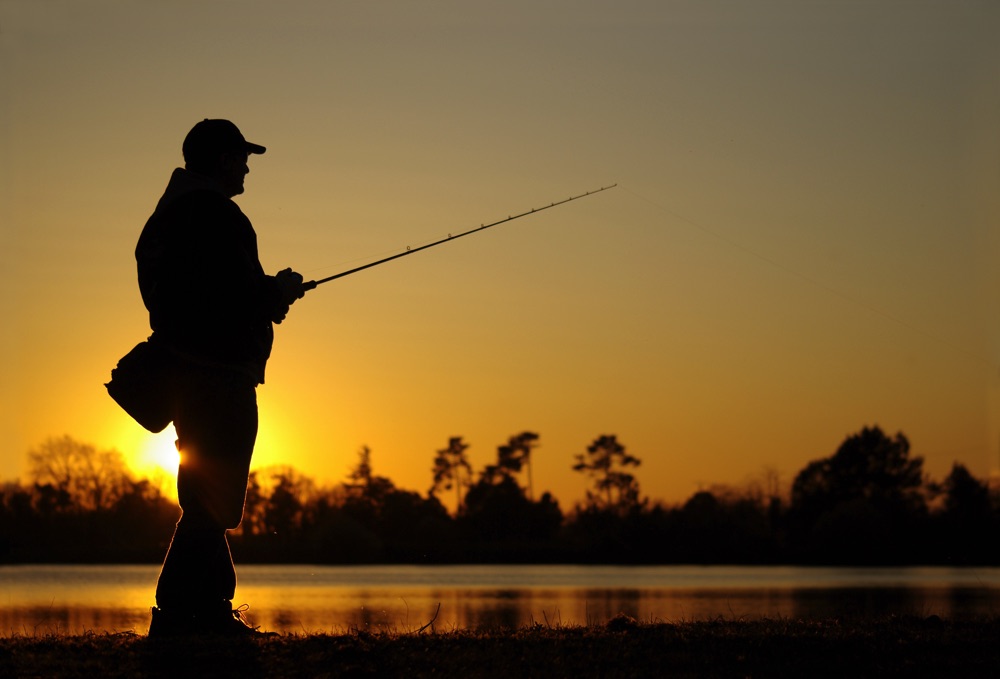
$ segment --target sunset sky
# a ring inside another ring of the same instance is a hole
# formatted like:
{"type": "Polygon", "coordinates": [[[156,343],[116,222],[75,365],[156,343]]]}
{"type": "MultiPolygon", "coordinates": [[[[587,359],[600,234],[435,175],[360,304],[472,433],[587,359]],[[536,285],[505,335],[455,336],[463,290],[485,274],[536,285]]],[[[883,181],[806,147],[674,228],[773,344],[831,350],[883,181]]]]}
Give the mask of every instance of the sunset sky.
{"type": "Polygon", "coordinates": [[[263,265],[271,274],[289,265],[313,280],[416,245],[615,182],[619,187],[320,287],[298,302],[278,331],[266,384],[257,390],[262,418],[255,465],[288,464],[324,482],[340,482],[366,444],[377,473],[421,494],[430,486],[432,457],[453,436],[464,436],[475,469],[495,460],[496,447],[523,430],[541,434],[534,458],[534,491],[552,491],[566,510],[583,495],[587,480],[570,470],[574,456],[601,434],[615,434],[642,463],[637,475],[644,494],[674,503],[713,483],[740,485],[773,467],[786,483],[809,461],[832,454],[845,437],[870,424],[905,433],[935,479],[959,460],[980,477],[999,472],[1000,435],[1000,4],[988,2],[631,1],[357,2],[0,0],[0,357],[0,481],[24,475],[27,450],[63,433],[101,448],[118,448],[139,471],[148,472],[171,430],[155,441],[117,407],[102,388],[118,358],[149,333],[132,257],[137,236],[180,158],[181,140],[196,120],[227,117],[269,151],[252,159],[241,206],[256,226],[263,265]]]}

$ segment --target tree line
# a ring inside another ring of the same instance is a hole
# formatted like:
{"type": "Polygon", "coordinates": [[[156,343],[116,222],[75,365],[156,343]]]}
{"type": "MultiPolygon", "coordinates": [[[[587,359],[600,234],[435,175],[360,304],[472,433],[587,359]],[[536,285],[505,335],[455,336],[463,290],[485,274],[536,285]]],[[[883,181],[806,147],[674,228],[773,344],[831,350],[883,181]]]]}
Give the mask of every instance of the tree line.
{"type": "MultiPolygon", "coordinates": [[[[637,474],[642,461],[613,435],[601,435],[575,457],[571,469],[591,480],[585,499],[565,509],[549,491],[535,497],[530,461],[541,437],[535,432],[521,432],[497,448],[496,460],[475,473],[466,455],[468,443],[454,436],[431,460],[431,485],[424,494],[396,487],[390,478],[375,474],[372,451],[365,446],[344,482],[324,486],[288,466],[252,471],[248,484],[244,520],[230,537],[234,556],[243,562],[350,563],[572,563],[909,564],[1000,565],[1000,495],[957,462],[943,481],[929,479],[902,432],[890,437],[877,426],[849,435],[831,456],[809,462],[783,491],[775,477],[741,488],[711,487],[674,506],[643,496],[637,474]],[[443,497],[456,509],[446,510],[443,497]]],[[[0,562],[158,562],[165,551],[180,511],[152,481],[132,475],[120,454],[64,437],[48,440],[28,453],[28,480],[0,485],[0,562]]]]}

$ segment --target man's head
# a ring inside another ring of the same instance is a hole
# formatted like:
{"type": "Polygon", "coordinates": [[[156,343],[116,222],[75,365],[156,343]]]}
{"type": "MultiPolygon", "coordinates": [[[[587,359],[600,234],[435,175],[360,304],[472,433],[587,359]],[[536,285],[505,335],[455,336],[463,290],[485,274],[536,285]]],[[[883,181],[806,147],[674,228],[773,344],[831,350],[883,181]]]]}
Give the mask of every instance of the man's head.
{"type": "Polygon", "coordinates": [[[247,162],[250,154],[262,154],[266,151],[265,147],[247,141],[235,124],[227,120],[217,119],[205,119],[195,125],[184,139],[182,150],[186,168],[213,178],[219,182],[225,192],[231,197],[243,193],[243,181],[249,170],[247,162]]]}

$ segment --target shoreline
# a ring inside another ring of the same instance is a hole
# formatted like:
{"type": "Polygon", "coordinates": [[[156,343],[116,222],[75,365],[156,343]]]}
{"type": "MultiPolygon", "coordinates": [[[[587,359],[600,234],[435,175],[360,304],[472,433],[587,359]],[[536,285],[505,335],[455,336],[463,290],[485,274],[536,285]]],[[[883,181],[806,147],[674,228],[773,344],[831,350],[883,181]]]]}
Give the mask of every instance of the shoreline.
{"type": "Polygon", "coordinates": [[[921,677],[1000,676],[1000,616],[963,620],[911,616],[868,618],[722,620],[677,623],[643,623],[622,615],[602,625],[572,627],[533,625],[516,629],[384,632],[375,633],[354,629],[345,634],[279,635],[256,639],[151,639],[135,633],[0,637],[0,676],[65,678],[210,676],[267,677],[469,677],[748,676],[831,677],[896,676],[921,677]]]}

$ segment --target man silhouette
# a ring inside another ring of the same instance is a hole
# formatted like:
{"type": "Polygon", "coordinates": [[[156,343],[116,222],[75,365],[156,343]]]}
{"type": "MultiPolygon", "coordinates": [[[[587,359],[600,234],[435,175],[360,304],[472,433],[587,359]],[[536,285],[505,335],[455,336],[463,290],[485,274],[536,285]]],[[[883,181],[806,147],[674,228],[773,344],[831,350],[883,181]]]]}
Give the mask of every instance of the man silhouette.
{"type": "Polygon", "coordinates": [[[140,291],[154,331],[149,341],[164,349],[176,366],[172,372],[173,416],[180,458],[177,485],[181,514],[159,576],[149,636],[194,634],[247,635],[257,634],[232,606],[237,580],[225,533],[241,523],[250,463],[258,427],[256,386],[264,382],[265,366],[271,352],[274,323],[281,323],[294,301],[304,296],[303,277],[289,269],[267,276],[259,262],[255,230],[232,198],[243,193],[250,154],[264,154],[265,147],[248,142],[233,122],[207,119],[196,124],[183,141],[184,168],[175,169],[163,195],[143,229],[135,251],[140,291]]]}

